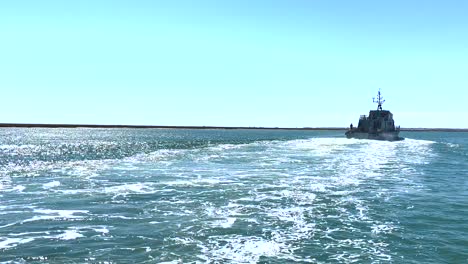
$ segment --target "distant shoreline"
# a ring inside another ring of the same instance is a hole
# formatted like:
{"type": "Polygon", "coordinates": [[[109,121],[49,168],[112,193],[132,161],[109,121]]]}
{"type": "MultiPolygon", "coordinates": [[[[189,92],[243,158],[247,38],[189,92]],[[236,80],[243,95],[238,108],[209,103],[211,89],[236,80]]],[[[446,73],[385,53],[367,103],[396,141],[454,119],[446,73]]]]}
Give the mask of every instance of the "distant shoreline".
{"type": "MultiPolygon", "coordinates": [[[[298,128],[284,127],[237,127],[215,126],[165,126],[143,125],[107,125],[85,124],[41,124],[19,123],[0,123],[0,128],[13,128],[11,127],[19,128],[133,128],[156,129],[208,129],[231,130],[237,129],[262,130],[316,130],[320,131],[325,130],[333,130],[340,131],[347,130],[347,127],[302,127],[298,128]]],[[[414,132],[425,131],[452,132],[468,132],[468,128],[401,128],[401,131],[414,132]]]]}

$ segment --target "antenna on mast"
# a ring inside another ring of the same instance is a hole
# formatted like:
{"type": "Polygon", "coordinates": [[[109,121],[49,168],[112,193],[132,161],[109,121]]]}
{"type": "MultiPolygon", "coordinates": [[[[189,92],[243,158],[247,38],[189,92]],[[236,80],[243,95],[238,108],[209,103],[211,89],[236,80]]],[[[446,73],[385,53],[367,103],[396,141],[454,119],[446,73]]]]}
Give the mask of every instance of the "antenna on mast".
{"type": "Polygon", "coordinates": [[[378,110],[382,111],[382,105],[385,101],[381,95],[380,88],[379,89],[377,99],[376,101],[374,97],[373,100],[373,102],[378,104],[377,110],[380,111],[378,110]]]}

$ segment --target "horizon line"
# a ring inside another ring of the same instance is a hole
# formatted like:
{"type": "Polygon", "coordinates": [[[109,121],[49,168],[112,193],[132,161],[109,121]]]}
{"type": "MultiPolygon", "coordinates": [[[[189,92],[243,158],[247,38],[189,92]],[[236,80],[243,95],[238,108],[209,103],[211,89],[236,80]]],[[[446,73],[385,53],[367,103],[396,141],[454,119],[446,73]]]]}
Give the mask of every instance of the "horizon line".
{"type": "MultiPolygon", "coordinates": [[[[93,124],[56,124],[34,123],[0,123],[0,128],[16,127],[19,128],[128,128],[159,129],[227,129],[225,130],[234,129],[243,129],[284,130],[347,130],[349,127],[283,127],[243,126],[190,126],[168,125],[115,125],[93,124]]],[[[401,128],[400,131],[433,131],[456,132],[468,132],[468,128],[401,128]]]]}

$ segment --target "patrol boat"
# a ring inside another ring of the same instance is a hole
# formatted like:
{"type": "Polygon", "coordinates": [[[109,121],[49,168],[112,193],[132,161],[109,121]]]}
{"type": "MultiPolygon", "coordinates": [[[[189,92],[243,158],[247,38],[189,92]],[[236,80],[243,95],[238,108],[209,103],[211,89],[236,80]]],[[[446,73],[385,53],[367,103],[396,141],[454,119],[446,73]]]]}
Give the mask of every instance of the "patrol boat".
{"type": "Polygon", "coordinates": [[[370,110],[369,116],[361,115],[359,121],[357,128],[351,124],[348,130],[345,134],[347,138],[367,139],[382,140],[393,141],[402,140],[405,138],[399,137],[400,127],[395,127],[393,115],[390,111],[382,109],[382,105],[385,101],[381,95],[380,88],[377,95],[377,100],[373,97],[373,102],[378,104],[377,110],[370,110]]]}

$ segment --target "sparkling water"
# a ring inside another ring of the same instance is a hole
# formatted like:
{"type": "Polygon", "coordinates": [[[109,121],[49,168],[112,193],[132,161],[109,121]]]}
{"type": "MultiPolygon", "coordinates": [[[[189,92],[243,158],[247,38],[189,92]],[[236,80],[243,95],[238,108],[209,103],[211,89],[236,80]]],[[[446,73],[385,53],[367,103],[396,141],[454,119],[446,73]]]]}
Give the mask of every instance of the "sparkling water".
{"type": "Polygon", "coordinates": [[[468,263],[468,133],[426,132],[401,132],[406,140],[397,142],[345,139],[342,131],[231,130],[135,129],[75,129],[1,128],[0,133],[0,263],[468,263]]]}

